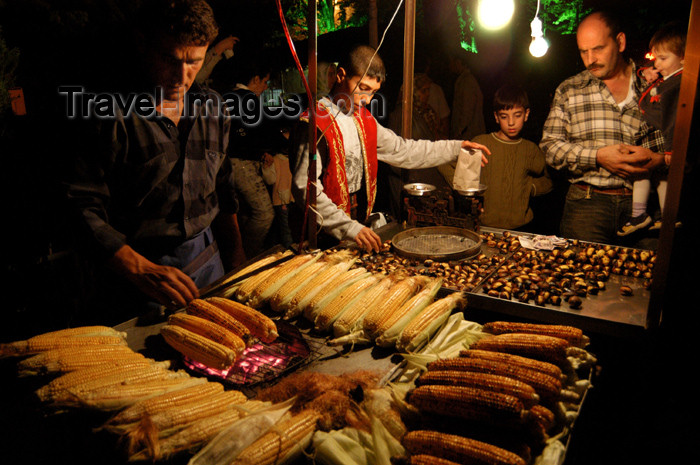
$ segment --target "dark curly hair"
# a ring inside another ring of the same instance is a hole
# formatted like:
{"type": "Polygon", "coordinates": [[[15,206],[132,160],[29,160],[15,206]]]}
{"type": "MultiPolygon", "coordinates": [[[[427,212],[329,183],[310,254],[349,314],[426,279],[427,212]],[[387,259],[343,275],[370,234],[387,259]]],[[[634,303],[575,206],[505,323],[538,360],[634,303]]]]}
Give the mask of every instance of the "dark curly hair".
{"type": "Polygon", "coordinates": [[[188,45],[204,46],[209,44],[218,36],[218,26],[214,17],[214,13],[210,5],[205,0],[143,0],[140,13],[140,31],[148,39],[153,39],[165,36],[172,38],[177,44],[188,45]]]}

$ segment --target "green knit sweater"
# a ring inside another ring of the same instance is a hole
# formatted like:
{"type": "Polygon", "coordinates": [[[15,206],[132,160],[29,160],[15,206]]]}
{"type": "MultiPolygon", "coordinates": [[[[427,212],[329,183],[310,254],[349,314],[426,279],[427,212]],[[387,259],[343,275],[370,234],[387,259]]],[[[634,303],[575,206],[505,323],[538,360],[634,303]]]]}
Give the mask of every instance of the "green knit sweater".
{"type": "Polygon", "coordinates": [[[533,220],[533,212],[529,205],[531,196],[544,194],[552,190],[552,181],[547,171],[544,154],[536,144],[522,138],[516,141],[508,141],[498,138],[495,133],[478,135],[472,141],[485,145],[491,152],[486,166],[481,168],[480,182],[487,186],[484,196],[484,212],[479,221],[484,226],[507,229],[517,228],[533,220]]]}

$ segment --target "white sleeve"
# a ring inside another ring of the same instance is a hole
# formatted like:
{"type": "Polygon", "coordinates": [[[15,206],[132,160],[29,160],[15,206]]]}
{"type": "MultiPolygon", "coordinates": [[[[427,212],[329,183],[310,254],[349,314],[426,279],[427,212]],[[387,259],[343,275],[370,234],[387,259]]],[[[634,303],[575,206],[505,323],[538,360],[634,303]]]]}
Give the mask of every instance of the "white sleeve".
{"type": "Polygon", "coordinates": [[[457,159],[459,155],[462,141],[452,140],[441,140],[437,141],[405,139],[397,135],[392,131],[377,123],[377,153],[378,159],[390,165],[408,169],[417,169],[435,167],[457,159]]]}

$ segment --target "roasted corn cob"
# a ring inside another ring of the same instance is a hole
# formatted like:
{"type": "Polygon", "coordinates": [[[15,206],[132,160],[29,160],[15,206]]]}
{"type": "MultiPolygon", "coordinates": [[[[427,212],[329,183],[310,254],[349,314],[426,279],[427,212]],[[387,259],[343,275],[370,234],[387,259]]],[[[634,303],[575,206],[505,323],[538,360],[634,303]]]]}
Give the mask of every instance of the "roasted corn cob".
{"type": "Polygon", "coordinates": [[[529,415],[535,418],[536,422],[541,426],[544,432],[550,431],[555,422],[555,416],[553,412],[546,407],[539,404],[532,407],[529,411],[529,415]]]}
{"type": "Polygon", "coordinates": [[[231,349],[236,354],[236,358],[242,354],[246,346],[243,339],[226,328],[212,321],[194,315],[183,313],[175,313],[168,318],[168,325],[180,327],[204,337],[231,349]]]}
{"type": "Polygon", "coordinates": [[[225,293],[221,296],[228,298],[234,298],[238,301],[246,303],[248,299],[252,294],[253,290],[271,277],[277,270],[280,265],[263,270],[249,277],[237,285],[233,293],[225,293]]]}
{"type": "Polygon", "coordinates": [[[235,362],[241,353],[201,335],[179,326],[169,324],[162,327],[160,331],[166,342],[177,351],[186,356],[211,368],[222,370],[230,368],[235,362]]]}
{"type": "Polygon", "coordinates": [[[542,324],[515,322],[498,321],[485,323],[483,326],[483,331],[496,335],[510,333],[521,333],[536,334],[548,336],[552,336],[567,340],[572,345],[579,347],[584,347],[588,345],[589,341],[588,337],[584,335],[581,329],[571,326],[564,325],[542,324]]]}
{"type": "Polygon", "coordinates": [[[411,455],[426,454],[450,460],[457,463],[466,464],[513,465],[527,465],[523,459],[514,453],[490,444],[461,436],[426,430],[416,430],[406,434],[402,440],[402,444],[411,455]]]}
{"type": "Polygon", "coordinates": [[[431,362],[427,365],[428,371],[439,370],[449,370],[468,371],[494,374],[509,377],[523,382],[533,387],[542,400],[557,399],[562,387],[561,380],[541,372],[502,362],[482,359],[460,357],[456,358],[441,359],[431,362]]]}
{"type": "Polygon", "coordinates": [[[504,352],[553,363],[561,367],[567,363],[567,355],[566,351],[570,344],[567,340],[551,336],[547,336],[535,334],[513,333],[504,334],[485,337],[473,343],[469,348],[480,350],[488,350],[500,352],[504,352]]]}
{"type": "Polygon", "coordinates": [[[253,337],[257,338],[263,342],[268,343],[272,342],[278,337],[277,326],[274,321],[256,309],[229,299],[218,297],[211,297],[206,300],[230,315],[245,326],[249,330],[253,337]]]}
{"type": "Polygon", "coordinates": [[[324,260],[320,260],[311,264],[292,276],[288,281],[278,288],[268,300],[269,305],[272,311],[279,313],[283,311],[293,295],[301,288],[324,270],[332,266],[332,264],[324,260]]]}
{"type": "Polygon", "coordinates": [[[519,366],[524,368],[542,372],[557,379],[561,379],[563,375],[562,371],[558,366],[551,363],[527,357],[501,352],[472,349],[460,351],[459,356],[462,357],[477,358],[487,360],[503,362],[515,366],[519,366]]]}
{"type": "Polygon", "coordinates": [[[419,454],[417,455],[412,455],[410,458],[410,465],[460,465],[459,463],[438,457],[433,456],[424,454],[419,454]]]}
{"type": "Polygon", "coordinates": [[[521,381],[500,375],[476,372],[470,372],[454,370],[436,370],[423,373],[417,381],[417,385],[444,385],[463,386],[483,389],[510,395],[518,398],[526,409],[531,407],[539,402],[539,397],[533,387],[521,381]]]}
{"type": "Polygon", "coordinates": [[[301,454],[306,447],[310,444],[311,438],[317,427],[317,422],[320,417],[318,413],[309,409],[301,412],[288,419],[281,422],[274,426],[265,434],[241,452],[230,465],[269,465],[289,462],[293,457],[301,454]]]}
{"type": "MultiPolygon", "coordinates": [[[[218,382],[204,382],[191,386],[168,392],[137,402],[121,411],[104,424],[104,428],[110,430],[120,425],[138,422],[145,415],[153,415],[162,412],[171,408],[177,408],[189,403],[203,399],[224,391],[223,385],[218,382]]],[[[202,379],[206,381],[205,378],[193,378],[196,379],[202,379]]]]}
{"type": "MultiPolygon", "coordinates": [[[[253,272],[264,266],[288,256],[292,254],[292,252],[288,250],[287,251],[274,253],[260,259],[248,265],[222,281],[221,286],[235,280],[242,276],[253,272]]],[[[223,292],[229,294],[233,292],[239,283],[235,283],[235,284],[223,290],[223,292]]]]}
{"type": "MultiPolygon", "coordinates": [[[[372,289],[381,284],[382,280],[378,275],[370,274],[354,283],[346,288],[322,307],[314,321],[314,325],[317,330],[322,331],[329,329],[336,320],[341,316],[344,311],[358,301],[364,302],[363,296],[372,289]]],[[[388,284],[385,283],[377,289],[384,289],[388,288],[388,284]]]]}
{"type": "Polygon", "coordinates": [[[344,306],[338,312],[333,300],[328,306],[328,310],[324,307],[315,323],[316,330],[329,330],[332,326],[333,332],[335,337],[339,337],[360,329],[364,316],[377,307],[382,305],[396,281],[394,277],[388,276],[383,278],[379,278],[378,282],[370,287],[358,297],[344,306]]]}
{"type": "Polygon", "coordinates": [[[355,262],[355,259],[349,259],[330,266],[321,270],[317,275],[307,282],[290,296],[288,301],[284,300],[279,306],[284,318],[289,319],[295,318],[301,314],[304,308],[318,292],[333,283],[336,278],[349,270],[355,262]]]}
{"type": "Polygon", "coordinates": [[[515,424],[523,422],[527,417],[527,413],[522,402],[517,397],[489,390],[465,386],[435,385],[422,385],[409,392],[407,399],[408,403],[412,405],[422,412],[460,418],[460,419],[481,421],[499,424],[515,424]]]}
{"type": "Polygon", "coordinates": [[[466,303],[466,294],[456,292],[433,302],[416,315],[405,327],[398,338],[396,345],[399,351],[410,351],[414,350],[428,340],[437,330],[454,309],[458,307],[462,308],[466,303]]]}
{"type": "Polygon", "coordinates": [[[209,320],[223,327],[232,332],[243,340],[248,345],[251,341],[252,335],[249,329],[239,321],[218,307],[203,299],[194,299],[186,306],[186,313],[193,315],[209,320]]]}
{"type": "Polygon", "coordinates": [[[428,278],[423,276],[410,276],[406,278],[398,280],[387,293],[380,305],[375,306],[368,311],[362,320],[362,328],[366,336],[374,340],[393,324],[400,316],[399,311],[407,301],[419,292],[422,287],[428,282],[428,278]]]}

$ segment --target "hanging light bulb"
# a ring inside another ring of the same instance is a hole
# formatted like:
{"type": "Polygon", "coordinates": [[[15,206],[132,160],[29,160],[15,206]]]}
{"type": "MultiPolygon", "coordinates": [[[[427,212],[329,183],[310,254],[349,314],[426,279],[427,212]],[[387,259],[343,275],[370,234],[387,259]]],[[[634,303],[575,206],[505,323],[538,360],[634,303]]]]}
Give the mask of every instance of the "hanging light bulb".
{"type": "Polygon", "coordinates": [[[479,0],[478,9],[478,16],[480,23],[484,28],[492,30],[499,29],[506,25],[511,20],[514,10],[514,0],[479,0]]]}
{"type": "Polygon", "coordinates": [[[548,50],[549,44],[543,36],[542,23],[540,19],[536,15],[531,24],[531,32],[532,40],[529,49],[531,55],[538,58],[544,56],[548,50]]]}

